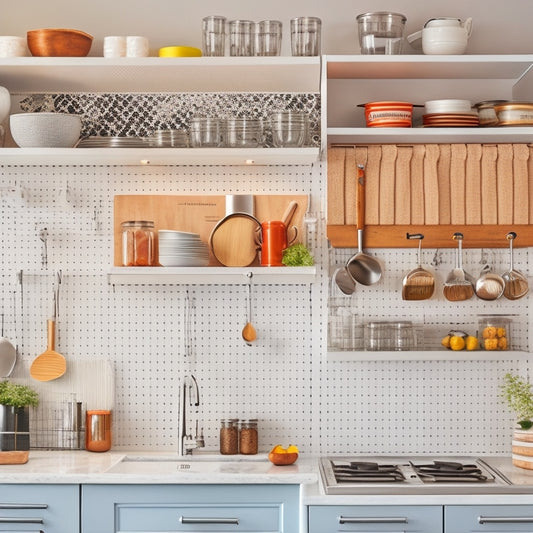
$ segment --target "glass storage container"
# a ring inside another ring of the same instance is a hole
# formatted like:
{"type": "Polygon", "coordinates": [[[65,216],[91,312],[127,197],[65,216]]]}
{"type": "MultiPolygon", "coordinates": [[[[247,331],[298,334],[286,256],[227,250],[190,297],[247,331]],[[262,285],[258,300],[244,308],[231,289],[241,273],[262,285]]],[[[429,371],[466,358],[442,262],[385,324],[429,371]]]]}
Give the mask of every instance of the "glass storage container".
{"type": "Polygon", "coordinates": [[[503,350],[511,350],[511,328],[512,320],[509,315],[478,315],[478,334],[481,348],[488,351],[503,350]]]}
{"type": "Polygon", "coordinates": [[[121,223],[122,237],[122,266],[153,266],[155,263],[154,250],[154,221],[126,221],[121,223]]]}

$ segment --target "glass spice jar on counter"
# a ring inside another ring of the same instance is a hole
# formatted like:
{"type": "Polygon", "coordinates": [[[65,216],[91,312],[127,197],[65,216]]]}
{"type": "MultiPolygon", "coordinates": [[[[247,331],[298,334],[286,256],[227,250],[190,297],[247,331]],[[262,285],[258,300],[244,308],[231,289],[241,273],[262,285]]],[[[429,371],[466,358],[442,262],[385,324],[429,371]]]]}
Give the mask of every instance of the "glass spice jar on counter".
{"type": "Polygon", "coordinates": [[[155,264],[154,249],[154,221],[125,221],[121,223],[122,237],[122,266],[152,266],[155,264]]]}
{"type": "Polygon", "coordinates": [[[258,453],[258,440],[257,419],[242,420],[240,424],[239,442],[240,454],[253,455],[258,453]]]}
{"type": "Polygon", "coordinates": [[[220,443],[219,446],[221,455],[231,455],[238,454],[239,450],[239,436],[237,424],[238,420],[236,419],[222,419],[221,422],[219,438],[220,443]]]}

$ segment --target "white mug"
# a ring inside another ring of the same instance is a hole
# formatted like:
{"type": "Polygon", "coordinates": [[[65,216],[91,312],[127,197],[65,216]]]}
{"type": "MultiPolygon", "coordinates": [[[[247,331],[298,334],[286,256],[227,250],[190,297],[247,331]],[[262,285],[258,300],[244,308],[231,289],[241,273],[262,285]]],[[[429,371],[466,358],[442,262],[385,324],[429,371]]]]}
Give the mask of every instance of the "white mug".
{"type": "Polygon", "coordinates": [[[110,58],[121,57],[125,57],[127,48],[126,43],[126,36],[104,36],[103,52],[103,56],[110,58]]]}
{"type": "Polygon", "coordinates": [[[126,53],[127,57],[149,57],[149,41],[146,37],[138,36],[126,36],[126,53]]]}

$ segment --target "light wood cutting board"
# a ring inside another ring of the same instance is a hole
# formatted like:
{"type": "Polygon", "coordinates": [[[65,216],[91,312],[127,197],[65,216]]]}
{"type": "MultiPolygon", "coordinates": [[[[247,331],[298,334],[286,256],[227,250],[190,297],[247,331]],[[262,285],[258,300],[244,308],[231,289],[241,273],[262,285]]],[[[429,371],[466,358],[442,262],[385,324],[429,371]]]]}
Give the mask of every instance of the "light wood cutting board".
{"type": "MultiPolygon", "coordinates": [[[[117,195],[114,199],[114,266],[121,266],[121,222],[129,220],[150,220],[154,221],[155,230],[166,229],[198,233],[203,242],[208,243],[211,232],[216,223],[225,216],[225,195],[190,195],[186,196],[176,195],[117,195]]],[[[303,217],[307,209],[308,195],[254,195],[254,216],[261,222],[269,220],[280,220],[291,200],[295,200],[298,206],[294,213],[290,225],[298,228],[298,237],[297,242],[301,242],[301,237],[303,233],[303,217]]],[[[217,260],[210,256],[210,265],[218,265],[217,260]]]]}

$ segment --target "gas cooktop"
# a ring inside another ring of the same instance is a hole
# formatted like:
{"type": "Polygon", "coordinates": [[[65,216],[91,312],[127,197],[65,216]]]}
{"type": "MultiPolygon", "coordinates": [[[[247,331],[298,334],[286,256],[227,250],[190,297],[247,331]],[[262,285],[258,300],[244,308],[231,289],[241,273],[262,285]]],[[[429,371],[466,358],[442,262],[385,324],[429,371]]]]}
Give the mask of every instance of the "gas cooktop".
{"type": "Polygon", "coordinates": [[[505,477],[479,458],[461,457],[357,457],[325,457],[320,460],[320,470],[326,494],[376,494],[395,493],[428,494],[433,493],[446,494],[472,493],[474,486],[477,492],[498,492],[502,487],[512,484],[505,477]]]}

